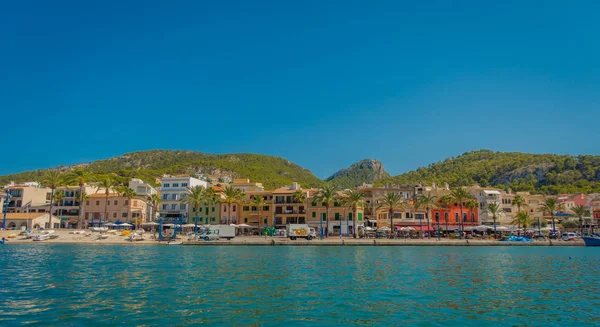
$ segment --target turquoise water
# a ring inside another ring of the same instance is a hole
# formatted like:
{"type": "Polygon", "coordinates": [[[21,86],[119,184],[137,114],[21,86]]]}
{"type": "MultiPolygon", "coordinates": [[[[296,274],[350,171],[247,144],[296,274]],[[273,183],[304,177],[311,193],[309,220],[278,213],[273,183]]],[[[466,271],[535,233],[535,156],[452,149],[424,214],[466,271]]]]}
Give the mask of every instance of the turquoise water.
{"type": "Polygon", "coordinates": [[[0,327],[26,324],[34,326],[185,326],[189,325],[256,326],[330,326],[336,324],[356,326],[379,326],[408,325],[431,326],[500,325],[504,326],[573,325],[600,325],[600,249],[577,247],[281,247],[204,246],[200,247],[167,246],[45,245],[0,245],[0,327]]]}

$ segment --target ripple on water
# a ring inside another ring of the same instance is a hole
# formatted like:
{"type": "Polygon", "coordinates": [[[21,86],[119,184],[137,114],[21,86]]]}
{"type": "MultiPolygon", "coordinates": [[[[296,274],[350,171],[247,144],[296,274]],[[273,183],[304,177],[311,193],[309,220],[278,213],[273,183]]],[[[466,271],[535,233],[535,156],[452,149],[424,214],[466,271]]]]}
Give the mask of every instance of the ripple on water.
{"type": "Polygon", "coordinates": [[[162,325],[181,326],[205,324],[216,325],[277,326],[284,324],[302,326],[328,326],[335,324],[358,326],[386,325],[461,326],[488,324],[497,325],[564,325],[599,324],[600,302],[598,282],[600,252],[587,248],[527,248],[495,247],[491,248],[373,247],[173,247],[46,245],[11,245],[0,247],[0,325],[106,326],[119,325],[152,326],[162,325]]]}

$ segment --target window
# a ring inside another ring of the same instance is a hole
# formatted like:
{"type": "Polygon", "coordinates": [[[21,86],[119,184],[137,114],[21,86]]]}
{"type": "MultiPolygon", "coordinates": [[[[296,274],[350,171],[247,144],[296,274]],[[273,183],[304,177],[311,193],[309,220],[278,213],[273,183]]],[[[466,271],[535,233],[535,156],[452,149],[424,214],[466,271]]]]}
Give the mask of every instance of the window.
{"type": "Polygon", "coordinates": [[[186,208],[186,204],[180,204],[180,210],[185,210],[186,208]]]}
{"type": "Polygon", "coordinates": [[[405,216],[407,219],[410,218],[410,214],[407,212],[405,215],[407,216],[405,216]]]}
{"type": "Polygon", "coordinates": [[[96,205],[100,205],[100,201],[96,201],[96,205]]]}
{"type": "Polygon", "coordinates": [[[129,200],[125,200],[124,204],[125,206],[129,205],[129,200]]]}
{"type": "Polygon", "coordinates": [[[213,205],[212,210],[212,212],[215,212],[215,207],[213,205]]]}
{"type": "Polygon", "coordinates": [[[177,200],[177,194],[172,194],[171,197],[172,200],[177,200]]]}
{"type": "Polygon", "coordinates": [[[243,209],[243,211],[249,211],[249,206],[244,206],[243,209]]]}
{"type": "Polygon", "coordinates": [[[335,215],[334,219],[336,220],[340,220],[340,216],[339,213],[335,213],[335,215]]]}
{"type": "Polygon", "coordinates": [[[248,222],[248,218],[244,218],[244,223],[247,223],[248,222]]]}
{"type": "Polygon", "coordinates": [[[127,218],[127,213],[122,213],[122,218],[127,218]]]}
{"type": "Polygon", "coordinates": [[[133,204],[133,206],[137,206],[138,205],[137,201],[134,201],[133,204]]]}
{"type": "Polygon", "coordinates": [[[473,213],[471,213],[471,222],[475,222],[475,214],[473,213]]]}
{"type": "Polygon", "coordinates": [[[163,210],[167,210],[168,205],[167,204],[163,204],[162,207],[163,210]]]}
{"type": "Polygon", "coordinates": [[[188,183],[182,183],[181,186],[183,187],[187,187],[188,185],[188,183]]]}
{"type": "Polygon", "coordinates": [[[115,200],[114,203],[114,205],[118,205],[118,200],[115,200]]]}
{"type": "Polygon", "coordinates": [[[455,220],[458,224],[459,220],[459,213],[455,213],[455,220]]]}
{"type": "Polygon", "coordinates": [[[233,209],[233,210],[231,211],[236,212],[236,207],[234,204],[233,209]]]}
{"type": "Polygon", "coordinates": [[[86,206],[89,206],[90,203],[89,200],[86,200],[85,203],[86,206]]]}
{"type": "Polygon", "coordinates": [[[85,219],[88,220],[89,218],[89,212],[86,212],[85,215],[85,219]]]}
{"type": "Polygon", "coordinates": [[[463,222],[467,222],[467,213],[463,213],[463,222]]]}
{"type": "Polygon", "coordinates": [[[268,224],[267,219],[266,217],[264,220],[264,224],[268,224]]]}
{"type": "Polygon", "coordinates": [[[449,213],[447,212],[444,213],[444,218],[447,223],[449,219],[449,213]]]}
{"type": "Polygon", "coordinates": [[[117,212],[113,213],[113,218],[117,218],[117,213],[115,213],[117,212]]]}
{"type": "Polygon", "coordinates": [[[165,188],[169,188],[170,186],[170,184],[168,183],[164,183],[163,186],[165,188]]]}
{"type": "Polygon", "coordinates": [[[363,213],[358,213],[358,221],[362,221],[363,219],[363,213]]]}
{"type": "Polygon", "coordinates": [[[163,194],[162,199],[164,200],[168,200],[168,195],[170,194],[163,194]]]}
{"type": "Polygon", "coordinates": [[[177,206],[177,204],[171,204],[171,210],[176,210],[177,206]]]}
{"type": "Polygon", "coordinates": [[[263,209],[263,211],[268,211],[269,210],[269,206],[264,206],[263,209]]]}
{"type": "Polygon", "coordinates": [[[324,221],[327,219],[326,213],[321,213],[321,220],[324,221]]]}
{"type": "Polygon", "coordinates": [[[176,188],[174,187],[179,187],[179,184],[177,183],[173,183],[173,187],[176,188]]]}
{"type": "Polygon", "coordinates": [[[348,219],[346,220],[351,221],[352,219],[352,213],[350,213],[352,212],[348,213],[348,219]]]}
{"type": "Polygon", "coordinates": [[[316,218],[316,212],[312,212],[312,217],[315,218],[316,218]]]}

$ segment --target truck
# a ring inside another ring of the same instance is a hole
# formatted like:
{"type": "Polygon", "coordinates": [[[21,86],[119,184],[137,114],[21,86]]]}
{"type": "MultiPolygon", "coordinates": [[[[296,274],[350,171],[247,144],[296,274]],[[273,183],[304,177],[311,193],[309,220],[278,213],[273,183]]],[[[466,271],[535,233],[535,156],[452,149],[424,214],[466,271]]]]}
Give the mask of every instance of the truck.
{"type": "Polygon", "coordinates": [[[236,231],[236,227],[228,225],[211,225],[198,237],[205,240],[217,240],[221,238],[226,238],[224,239],[230,240],[235,237],[236,231]]]}
{"type": "Polygon", "coordinates": [[[311,239],[316,238],[316,231],[315,229],[310,227],[306,224],[288,224],[286,229],[287,235],[290,239],[291,240],[295,240],[298,238],[304,238],[308,240],[313,240],[311,239]]]}

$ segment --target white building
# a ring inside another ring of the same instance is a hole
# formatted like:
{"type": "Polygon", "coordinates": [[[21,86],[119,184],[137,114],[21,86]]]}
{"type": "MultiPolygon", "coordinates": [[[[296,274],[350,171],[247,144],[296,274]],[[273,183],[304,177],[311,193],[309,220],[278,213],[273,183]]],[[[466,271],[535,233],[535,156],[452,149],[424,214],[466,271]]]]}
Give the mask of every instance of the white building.
{"type": "Polygon", "coordinates": [[[138,195],[144,199],[145,199],[149,196],[155,194],[157,194],[157,190],[149,184],[140,179],[134,178],[128,184],[129,188],[133,189],[138,195]]]}
{"type": "Polygon", "coordinates": [[[161,201],[159,213],[164,223],[171,223],[181,218],[182,222],[186,223],[188,219],[187,215],[188,211],[188,205],[182,202],[182,201],[187,193],[187,188],[200,185],[204,187],[208,187],[207,182],[188,176],[172,176],[168,177],[163,177],[162,180],[160,189],[161,195],[161,201]]]}

